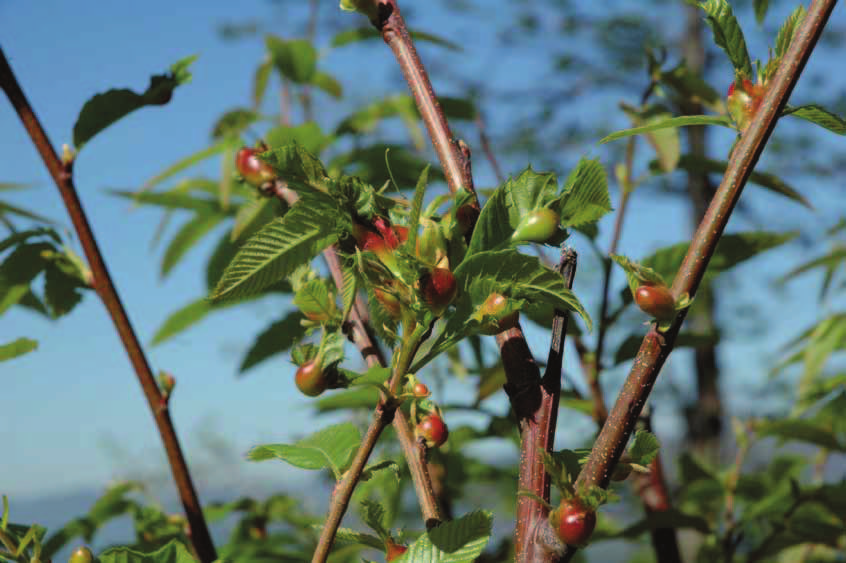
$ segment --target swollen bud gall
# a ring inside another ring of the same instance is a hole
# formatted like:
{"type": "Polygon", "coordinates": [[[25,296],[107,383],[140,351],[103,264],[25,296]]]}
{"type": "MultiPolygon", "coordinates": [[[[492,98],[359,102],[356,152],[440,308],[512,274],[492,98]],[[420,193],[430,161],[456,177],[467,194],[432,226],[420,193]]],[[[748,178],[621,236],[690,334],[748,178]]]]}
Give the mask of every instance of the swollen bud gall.
{"type": "Polygon", "coordinates": [[[676,312],[675,305],[675,300],[669,288],[663,285],[653,285],[645,284],[640,286],[635,290],[634,299],[639,308],[648,314],[660,321],[665,321],[672,320],[675,316],[676,312]]]}
{"type": "Polygon", "coordinates": [[[551,209],[545,208],[531,212],[522,219],[516,228],[511,238],[513,242],[536,242],[541,243],[547,241],[558,231],[560,219],[560,215],[551,209]]]}

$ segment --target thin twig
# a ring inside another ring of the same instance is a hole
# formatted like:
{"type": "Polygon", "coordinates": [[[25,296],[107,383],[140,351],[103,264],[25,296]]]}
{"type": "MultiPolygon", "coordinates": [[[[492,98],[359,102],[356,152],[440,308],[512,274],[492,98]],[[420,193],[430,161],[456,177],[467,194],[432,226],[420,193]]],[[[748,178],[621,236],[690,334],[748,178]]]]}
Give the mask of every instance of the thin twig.
{"type": "MultiPolygon", "coordinates": [[[[816,43],[835,4],[836,0],[815,0],[795,35],[788,50],[755,117],[735,147],[723,179],[706,213],[695,234],[672,287],[673,294],[678,297],[685,293],[692,297],[701,282],[711,256],[746,183],[805,64],[816,43]]],[[[668,330],[660,334],[654,325],[644,339],[631,371],[579,477],[577,485],[583,487],[598,486],[607,487],[612,471],[625,447],[647,398],[668,355],[686,315],[686,310],[681,310],[668,330]]],[[[576,548],[568,548],[564,561],[569,561],[576,552],[576,548]]]]}
{"type": "MultiPolygon", "coordinates": [[[[376,438],[383,431],[388,422],[392,422],[405,456],[421,508],[422,513],[428,527],[434,526],[442,520],[429,475],[423,449],[415,440],[405,413],[392,404],[388,405],[380,401],[375,410],[371,424],[367,431],[366,437],[376,432],[376,438]]],[[[376,365],[385,367],[387,363],[377,343],[367,318],[367,306],[359,294],[349,316],[352,338],[369,368],[376,365]]],[[[339,507],[343,505],[343,509],[330,509],[330,515],[337,512],[337,522],[331,522],[336,531],[360,475],[351,467],[347,475],[351,480],[348,485],[349,497],[343,497],[337,490],[333,498],[333,508],[336,501],[339,507]]],[[[342,292],[344,282],[339,258],[336,250],[333,246],[322,253],[338,290],[342,292]]],[[[277,182],[274,188],[275,196],[285,201],[289,206],[293,206],[298,198],[296,193],[285,186],[284,182],[277,182]]],[[[372,444],[366,452],[359,450],[365,463],[372,450],[372,444]]],[[[335,532],[327,542],[327,551],[331,546],[335,532]]],[[[324,529],[331,527],[328,517],[324,529]]],[[[346,491],[339,483],[338,491],[346,491]]],[[[368,445],[363,441],[362,446],[368,445]]]]}
{"type": "Polygon", "coordinates": [[[168,402],[164,399],[109,273],[75,188],[72,175],[72,162],[63,163],[55,151],[19,84],[4,54],[0,48],[0,84],[14,107],[60,192],[81,244],[93,276],[93,287],[107,309],[132,364],[154,418],[165,449],[175,483],[188,520],[189,537],[196,552],[202,562],[211,562],[218,559],[188,467],[185,460],[169,413],[168,402]]]}
{"type": "MultiPolygon", "coordinates": [[[[393,420],[399,411],[397,402],[382,395],[365,436],[356,453],[350,467],[346,472],[343,479],[337,485],[333,493],[328,513],[311,563],[324,563],[327,559],[339,527],[360,477],[381,433],[393,420]]],[[[406,332],[403,336],[405,341],[399,353],[400,355],[391,378],[390,389],[395,388],[398,381],[405,375],[425,333],[422,327],[417,326],[410,333],[406,332]]],[[[409,463],[416,456],[410,455],[409,463]]]]}
{"type": "Polygon", "coordinates": [[[491,148],[488,136],[486,132],[486,124],[480,112],[477,112],[475,120],[479,131],[480,143],[483,151],[487,159],[492,167],[499,184],[503,183],[505,179],[498,162],[491,148]]]}
{"type": "MultiPolygon", "coordinates": [[[[521,434],[521,458],[518,490],[530,492],[549,503],[551,478],[543,466],[543,453],[552,451],[554,440],[560,396],[564,344],[569,316],[568,312],[556,311],[553,322],[550,349],[545,375],[541,378],[536,364],[519,327],[498,334],[497,338],[507,377],[505,388],[520,426],[521,434]]],[[[546,561],[549,555],[543,546],[533,540],[532,535],[538,521],[548,517],[548,508],[530,497],[520,495],[517,502],[517,524],[515,540],[516,561],[523,563],[542,560],[546,561]]],[[[563,248],[558,270],[565,279],[568,287],[572,287],[576,266],[577,256],[575,251],[569,248],[563,248]]]]}
{"type": "MultiPolygon", "coordinates": [[[[450,191],[454,193],[463,188],[475,194],[473,180],[458,144],[454,138],[433,89],[427,73],[420,59],[401,14],[397,0],[373,0],[378,9],[377,21],[372,22],[380,32],[385,42],[393,52],[411,91],[417,107],[426,126],[434,148],[444,171],[450,191]]],[[[478,208],[477,198],[474,205],[478,208]]]]}
{"type": "Polygon", "coordinates": [[[597,342],[590,371],[586,374],[594,401],[593,414],[594,419],[600,427],[604,424],[607,414],[607,409],[599,380],[600,375],[603,368],[602,361],[606,333],[609,325],[607,315],[610,296],[610,283],[613,270],[613,263],[609,256],[616,253],[622,231],[622,227],[632,188],[632,170],[636,137],[631,137],[627,144],[625,160],[626,176],[620,188],[621,194],[619,208],[616,214],[612,238],[609,246],[608,255],[604,259],[603,286],[600,310],[598,321],[598,331],[597,342]]]}

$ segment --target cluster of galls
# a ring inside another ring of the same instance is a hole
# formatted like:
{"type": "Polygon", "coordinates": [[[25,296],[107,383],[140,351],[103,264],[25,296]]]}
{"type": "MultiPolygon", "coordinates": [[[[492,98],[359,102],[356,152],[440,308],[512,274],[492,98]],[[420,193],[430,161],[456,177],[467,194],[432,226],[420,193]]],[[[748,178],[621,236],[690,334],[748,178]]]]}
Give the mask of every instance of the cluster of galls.
{"type": "MultiPolygon", "coordinates": [[[[380,284],[374,288],[374,295],[391,317],[396,320],[401,318],[404,306],[410,299],[409,291],[401,279],[395,251],[408,240],[408,228],[403,226],[394,226],[384,217],[375,217],[368,226],[357,222],[352,230],[358,249],[374,253],[383,265],[394,274],[393,278],[380,280],[380,284]]],[[[437,224],[429,220],[424,220],[424,229],[417,239],[416,254],[425,263],[432,266],[420,276],[415,285],[422,299],[436,316],[441,316],[457,294],[457,286],[455,278],[450,269],[446,251],[446,242],[437,224]]]]}

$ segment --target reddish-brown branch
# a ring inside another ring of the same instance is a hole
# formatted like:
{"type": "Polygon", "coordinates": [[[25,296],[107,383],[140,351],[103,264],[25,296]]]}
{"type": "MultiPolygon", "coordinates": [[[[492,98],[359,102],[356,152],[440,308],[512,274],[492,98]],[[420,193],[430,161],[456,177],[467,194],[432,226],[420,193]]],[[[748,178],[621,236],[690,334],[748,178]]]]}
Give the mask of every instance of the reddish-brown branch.
{"type": "Polygon", "coordinates": [[[188,520],[190,538],[196,553],[202,562],[211,562],[218,559],[188,467],[183,455],[169,412],[168,405],[157,385],[152,371],[111,278],[75,188],[72,176],[72,162],[63,163],[52,146],[46,133],[29,103],[3,53],[0,48],[0,83],[42,158],[61,195],[80,241],[93,276],[93,287],[105,306],[111,318],[131,362],[154,418],[165,449],[175,483],[188,520]]]}
{"type": "MultiPolygon", "coordinates": [[[[541,379],[539,370],[527,345],[519,326],[496,335],[507,378],[505,388],[520,426],[521,436],[521,457],[519,481],[519,490],[530,492],[548,502],[550,498],[550,478],[543,465],[543,452],[551,452],[553,448],[561,387],[563,351],[569,313],[556,311],[552,329],[552,341],[545,375],[541,379]]],[[[544,546],[534,540],[533,535],[538,523],[548,517],[548,507],[527,496],[519,496],[517,503],[517,524],[515,542],[516,561],[524,563],[549,559],[549,555],[544,546]]],[[[572,287],[576,264],[576,253],[571,249],[564,249],[558,271],[566,278],[568,287],[572,287]]]]}
{"type": "MultiPolygon", "coordinates": [[[[770,85],[757,114],[733,150],[725,175],[706,213],[695,234],[672,287],[673,294],[679,296],[686,293],[693,297],[705,273],[709,261],[745,184],[764,148],[797,80],[815,45],[835,4],[835,0],[815,0],[794,37],[790,47],[770,85]]],[[[636,357],[631,371],[579,477],[577,485],[584,487],[594,486],[607,487],[611,473],[626,445],[642,409],[673,344],[686,315],[686,310],[681,310],[667,332],[659,334],[654,326],[647,334],[636,357]]],[[[564,561],[570,561],[576,549],[569,547],[564,561]]]]}
{"type": "MultiPolygon", "coordinates": [[[[426,126],[437,156],[443,168],[450,191],[454,193],[462,187],[475,194],[472,176],[456,140],[454,139],[448,123],[436,97],[427,73],[420,59],[401,14],[397,0],[374,0],[378,10],[377,20],[373,22],[394,54],[411,91],[417,107],[426,126]]],[[[474,202],[478,209],[478,200],[474,202]]]]}

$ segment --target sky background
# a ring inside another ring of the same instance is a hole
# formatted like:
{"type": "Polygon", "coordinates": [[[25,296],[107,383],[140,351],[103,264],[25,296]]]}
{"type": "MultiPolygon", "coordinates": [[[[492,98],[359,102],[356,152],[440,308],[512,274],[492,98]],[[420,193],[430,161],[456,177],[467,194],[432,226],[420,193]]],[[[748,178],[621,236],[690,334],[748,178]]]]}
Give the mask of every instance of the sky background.
{"type": "MultiPolygon", "coordinates": [[[[205,293],[204,263],[217,237],[207,237],[163,282],[158,273],[162,247],[151,248],[151,239],[161,214],[153,209],[131,209],[127,202],[105,193],[108,188],[135,190],[174,160],[209,145],[211,124],[225,109],[249,104],[252,75],[263,54],[261,35],[240,41],[221,40],[220,25],[261,18],[266,29],[286,38],[303,33],[303,2],[150,2],[139,3],[0,0],[0,44],[55,146],[69,142],[78,111],[93,94],[118,86],[143,91],[151,77],[186,55],[198,54],[191,84],[178,88],[170,105],[138,111],[97,136],[80,154],[74,169],[77,187],[112,275],[138,334],[147,344],[168,314],[205,293]]],[[[82,305],[56,323],[15,308],[0,318],[0,343],[23,335],[39,340],[39,351],[0,365],[0,491],[16,502],[29,503],[100,488],[108,480],[130,476],[144,478],[168,488],[160,445],[151,416],[107,314],[93,293],[87,293],[82,305]]],[[[205,502],[210,492],[258,493],[282,482],[291,491],[313,476],[279,463],[251,464],[242,457],[254,444],[289,441],[337,420],[332,416],[312,417],[308,399],[296,392],[289,358],[279,355],[239,378],[236,369],[255,336],[290,307],[283,299],[267,299],[218,313],[161,346],[147,348],[154,369],[167,369],[178,379],[171,411],[205,502]]],[[[815,298],[820,278],[809,276],[775,291],[771,280],[813,252],[797,241],[779,253],[753,261],[721,279],[721,313],[736,319],[722,348],[723,391],[730,408],[739,413],[776,413],[784,404],[755,402],[759,391],[775,385],[766,378],[781,344],[817,318],[815,298]]],[[[452,17],[439,2],[419,2],[405,12],[411,26],[461,40],[466,53],[451,60],[451,73],[503,85],[535,84],[550,70],[533,43],[495,51],[495,37],[485,32],[506,22],[511,10],[470,10],[471,17],[452,17]]],[[[341,80],[346,98],[339,105],[317,96],[317,119],[326,132],[358,103],[405,90],[391,54],[372,45],[322,51],[321,66],[341,80]]],[[[728,230],[801,228],[814,235],[833,225],[842,213],[843,185],[826,179],[809,184],[798,168],[790,180],[815,204],[814,213],[753,186],[743,195],[749,213],[732,219],[728,230]]],[[[57,220],[65,230],[70,224],[56,191],[12,109],[0,104],[0,182],[29,183],[32,189],[9,195],[9,200],[57,220]]],[[[662,197],[646,190],[634,194],[619,251],[635,258],[687,237],[691,228],[687,206],[678,198],[662,197]]],[[[583,120],[607,125],[608,132],[628,125],[614,98],[601,95],[572,109],[583,120]]],[[[599,269],[583,238],[572,238],[583,257],[575,290],[596,316],[599,269]]],[[[686,353],[676,353],[663,374],[657,392],[686,395],[693,390],[686,353]]],[[[683,438],[679,412],[658,407],[657,429],[668,444],[683,438]]],[[[559,432],[558,447],[577,447],[592,423],[578,417],[559,432]]],[[[435,398],[446,403],[474,392],[472,382],[451,381],[435,398]]],[[[822,150],[844,151],[843,139],[801,123],[803,131],[820,140],[822,150]]],[[[338,13],[335,1],[322,1],[326,22],[354,27],[362,20],[338,13]]],[[[579,154],[562,154],[559,177],[582,155],[604,158],[607,150],[591,144],[579,154]]],[[[478,152],[474,164],[477,187],[496,185],[491,169],[478,152]]],[[[843,62],[814,56],[805,73],[820,75],[843,62]]],[[[531,329],[528,342],[538,356],[545,357],[547,334],[531,329]]],[[[439,95],[460,94],[455,85],[433,71],[433,82],[439,95]]],[[[715,154],[725,155],[732,135],[715,131],[711,137],[715,154]]],[[[530,155],[502,159],[507,173],[518,173],[531,159],[530,155]]],[[[815,101],[812,80],[795,91],[796,104],[815,101]]],[[[600,248],[607,248],[612,214],[600,223],[600,248]]],[[[610,371],[604,382],[609,390],[618,386],[625,374],[621,369],[610,371]]],[[[497,102],[485,106],[491,129],[498,130],[497,102]]],[[[442,50],[422,44],[421,55],[445,62],[442,50]]],[[[765,42],[750,32],[750,49],[763,55],[765,42]]],[[[477,134],[471,125],[457,127],[473,147],[477,134]]],[[[646,317],[633,312],[625,318],[634,331],[646,317]]],[[[843,5],[836,8],[831,24],[844,28],[843,5]]],[[[843,78],[829,77],[828,87],[845,92],[843,78]]],[[[769,22],[778,22],[789,9],[780,3],[769,22]]],[[[475,421],[465,415],[448,413],[448,423],[475,421]]],[[[219,161],[201,167],[210,177],[219,173],[219,161]]],[[[542,44],[554,30],[541,29],[533,40],[542,44]]],[[[502,393],[489,406],[502,411],[506,403],[502,393]]],[[[745,28],[755,26],[748,10],[741,15],[745,28]]],[[[775,133],[788,135],[797,124],[784,124],[775,133]]],[[[566,371],[577,373],[569,347],[566,371]]],[[[331,34],[319,33],[318,45],[326,47],[331,34]]],[[[730,82],[730,68],[720,59],[718,65],[730,82]]],[[[61,523],[75,514],[51,515],[61,523]]],[[[265,111],[275,111],[272,91],[265,111]]],[[[614,287],[625,283],[618,270],[614,287]]],[[[823,313],[839,306],[828,302],[823,313]]],[[[634,3],[615,2],[629,10],[634,3]]]]}

